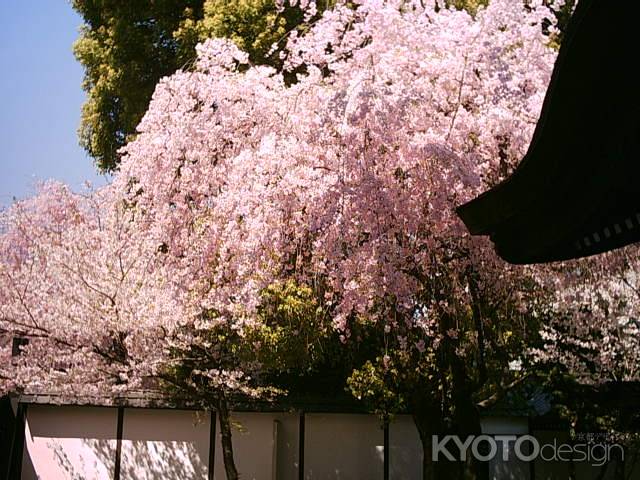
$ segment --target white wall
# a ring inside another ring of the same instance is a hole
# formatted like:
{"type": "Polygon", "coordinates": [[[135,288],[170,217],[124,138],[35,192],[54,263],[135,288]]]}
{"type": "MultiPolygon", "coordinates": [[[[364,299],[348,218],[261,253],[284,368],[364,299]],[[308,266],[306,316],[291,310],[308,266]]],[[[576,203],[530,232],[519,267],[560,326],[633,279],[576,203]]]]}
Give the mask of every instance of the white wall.
{"type": "Polygon", "coordinates": [[[79,480],[100,480],[113,478],[116,443],[117,410],[113,409],[92,407],[48,406],[30,405],[27,410],[25,433],[25,447],[23,453],[22,480],[64,480],[68,479],[79,480]]]}
{"type": "Polygon", "coordinates": [[[389,470],[390,480],[422,480],[422,461],[423,451],[420,438],[412,416],[408,415],[399,415],[394,417],[394,421],[389,426],[389,441],[390,445],[389,470]]]}
{"type": "Polygon", "coordinates": [[[208,473],[208,459],[210,427],[210,414],[201,412],[198,418],[196,412],[164,409],[144,409],[128,408],[124,410],[122,450],[121,480],[206,480],[208,473]]]}
{"type": "Polygon", "coordinates": [[[277,437],[276,478],[278,480],[298,480],[299,454],[299,414],[283,414],[276,417],[277,425],[277,437]]]}
{"type": "MultiPolygon", "coordinates": [[[[530,480],[530,467],[529,463],[519,460],[515,455],[513,448],[513,443],[508,443],[508,461],[504,462],[502,459],[502,443],[498,441],[498,451],[496,457],[489,462],[490,476],[491,480],[530,480]]],[[[528,418],[524,417],[489,417],[483,419],[481,423],[482,427],[482,433],[490,435],[512,435],[519,436],[529,434],[529,429],[528,418]]]]}
{"type": "MultiPolygon", "coordinates": [[[[263,413],[241,413],[233,412],[232,417],[233,426],[232,437],[235,462],[241,478],[245,480],[298,480],[298,456],[299,416],[295,414],[263,413]]],[[[220,430],[218,424],[216,432],[215,466],[214,479],[225,479],[222,451],[220,441],[220,430]]]]}
{"type": "Polygon", "coordinates": [[[383,462],[384,454],[383,447],[384,437],[378,417],[371,415],[330,414],[306,414],[305,419],[305,466],[304,479],[309,480],[342,480],[383,479],[383,462]]]}
{"type": "MultiPolygon", "coordinates": [[[[100,480],[113,478],[116,447],[117,408],[29,405],[26,420],[22,480],[100,480]]],[[[206,480],[208,474],[210,414],[187,411],[125,408],[124,412],[121,473],[122,480],[206,480]]],[[[305,414],[305,480],[368,480],[383,479],[383,431],[375,415],[339,414],[310,414],[305,414]]],[[[292,413],[233,413],[233,441],[236,464],[243,480],[298,480],[299,415],[292,413]]],[[[390,479],[395,480],[421,480],[422,446],[411,416],[398,415],[389,427],[390,453],[390,479]]],[[[529,480],[530,465],[515,459],[511,450],[508,463],[501,462],[501,455],[490,463],[491,480],[529,480]]],[[[483,419],[483,432],[492,435],[506,434],[521,435],[529,433],[527,418],[503,418],[483,419]]],[[[569,473],[568,463],[535,461],[536,479],[547,480],[565,479],[569,473]]],[[[216,431],[214,479],[225,479],[218,424],[216,431]]],[[[566,433],[538,431],[533,433],[541,443],[566,440],[566,433]]],[[[576,464],[576,473],[581,480],[596,480],[599,471],[584,464],[576,464]]],[[[612,479],[612,467],[605,479],[612,479]]]]}

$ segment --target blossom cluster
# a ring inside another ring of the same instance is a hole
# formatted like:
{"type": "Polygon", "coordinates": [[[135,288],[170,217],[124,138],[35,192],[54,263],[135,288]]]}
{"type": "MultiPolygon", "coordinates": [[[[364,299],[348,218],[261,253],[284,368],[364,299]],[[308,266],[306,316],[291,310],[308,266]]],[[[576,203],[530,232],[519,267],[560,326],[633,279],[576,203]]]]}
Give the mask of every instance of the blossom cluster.
{"type": "MultiPolygon", "coordinates": [[[[198,46],[195,65],[160,81],[134,140],[124,147],[122,164],[110,186],[81,196],[56,183],[46,183],[38,195],[3,211],[0,235],[0,335],[30,338],[21,356],[3,362],[0,373],[4,389],[54,388],[68,392],[136,389],[167,360],[168,350],[206,341],[191,332],[224,327],[238,334],[259,322],[260,294],[270,285],[290,279],[313,287],[345,342],[358,322],[378,323],[401,349],[435,350],[442,338],[458,339],[455,325],[440,325],[443,311],[470,308],[478,291],[527,310],[526,299],[512,285],[524,272],[501,264],[485,241],[469,239],[453,208],[509,174],[525,152],[537,120],[556,55],[543,28],[554,16],[544,1],[493,0],[473,16],[465,11],[439,8],[434,0],[362,0],[335,5],[303,35],[292,34],[283,53],[288,73],[297,72],[296,80],[269,67],[249,65],[247,55],[226,39],[211,39],[198,46]],[[475,283],[470,286],[467,272],[474,271],[475,283]]],[[[208,369],[205,375],[233,390],[246,389],[242,365],[235,370],[208,369]]],[[[9,358],[10,342],[0,343],[1,356],[9,358]]],[[[303,8],[313,10],[315,2],[299,1],[303,8]]]]}

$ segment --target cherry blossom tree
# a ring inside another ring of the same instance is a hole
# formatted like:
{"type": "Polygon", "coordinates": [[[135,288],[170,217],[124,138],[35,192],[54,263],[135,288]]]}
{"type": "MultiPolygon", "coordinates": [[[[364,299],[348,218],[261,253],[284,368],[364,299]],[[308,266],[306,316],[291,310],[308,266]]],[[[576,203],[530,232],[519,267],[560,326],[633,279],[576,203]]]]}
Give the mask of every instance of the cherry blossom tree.
{"type": "MultiPolygon", "coordinates": [[[[140,387],[142,378],[163,357],[155,339],[171,326],[176,305],[173,297],[156,295],[158,282],[165,273],[154,269],[154,252],[147,251],[133,230],[129,211],[116,207],[108,207],[109,190],[77,195],[59,183],[49,182],[42,185],[37,196],[16,203],[2,213],[0,243],[0,326],[3,335],[29,340],[22,348],[23,354],[2,364],[2,390],[45,391],[65,396],[117,394],[140,387]]],[[[3,356],[10,357],[11,343],[3,347],[3,356]]]]}
{"type": "MultiPolygon", "coordinates": [[[[480,432],[479,408],[520,378],[507,365],[518,358],[544,302],[534,272],[501,264],[486,242],[469,238],[453,208],[508,175],[526,151],[540,109],[555,56],[548,35],[553,14],[542,1],[493,0],[473,15],[426,0],[364,0],[335,5],[303,37],[292,32],[281,55],[285,70],[298,73],[294,83],[269,67],[250,67],[247,55],[227,40],[213,39],[199,45],[196,65],[160,81],[134,141],[124,147],[121,166],[111,186],[85,198],[50,184],[41,195],[10,208],[2,235],[3,329],[34,339],[3,376],[27,384],[71,390],[89,382],[116,391],[136,387],[148,376],[181,377],[194,392],[206,388],[220,392],[218,410],[227,411],[228,391],[263,395],[254,373],[263,369],[259,333],[279,331],[265,293],[283,287],[303,304],[293,315],[275,316],[291,327],[285,336],[298,356],[310,353],[308,331],[313,342],[331,328],[347,349],[369,341],[372,355],[354,368],[349,385],[354,394],[373,403],[385,417],[406,406],[411,409],[424,447],[424,478],[454,478],[462,467],[430,462],[432,434],[480,432]],[[254,357],[233,345],[253,345],[254,357]]],[[[224,457],[228,479],[236,479],[228,430],[224,457]]],[[[300,2],[303,8],[314,9],[314,2],[300,2]]]]}
{"type": "Polygon", "coordinates": [[[546,272],[543,279],[556,293],[549,320],[542,330],[544,349],[534,349],[532,353],[538,361],[560,364],[578,380],[583,383],[628,382],[640,380],[640,310],[640,289],[638,274],[640,270],[637,259],[637,246],[627,248],[598,257],[571,262],[552,267],[553,272],[546,272]]]}
{"type": "Polygon", "coordinates": [[[554,411],[566,420],[572,432],[600,432],[606,434],[610,440],[625,447],[624,455],[602,468],[600,475],[604,476],[613,466],[615,478],[628,478],[639,457],[640,438],[631,426],[638,422],[638,413],[629,394],[640,380],[640,330],[638,304],[638,246],[629,247],[595,257],[568,262],[540,269],[538,279],[552,295],[541,331],[542,344],[530,349],[528,357],[536,370],[544,373],[542,379],[546,390],[552,394],[554,411]]]}
{"type": "MultiPolygon", "coordinates": [[[[471,432],[480,429],[476,393],[494,394],[505,385],[487,384],[487,364],[501,365],[503,374],[511,354],[522,346],[507,339],[523,338],[537,307],[533,279],[523,270],[499,264],[486,244],[468,239],[452,208],[509,173],[524,153],[537,118],[555,56],[542,27],[553,16],[542,3],[495,1],[472,17],[464,11],[438,8],[435,2],[366,1],[329,10],[304,37],[292,34],[282,55],[287,69],[302,72],[290,87],[279,73],[267,67],[248,68],[246,55],[228,42],[214,39],[201,45],[195,70],[178,72],[159,84],[135,141],[127,145],[115,187],[140,214],[148,240],[165,254],[173,272],[171,278],[204,330],[222,324],[238,332],[257,324],[262,291],[275,283],[289,281],[312,289],[346,346],[363,340],[371,327],[381,333],[380,353],[355,372],[351,384],[354,392],[375,380],[412,409],[427,453],[432,434],[446,432],[449,417],[471,432]],[[393,369],[420,373],[399,382],[391,379],[393,369]]],[[[425,454],[425,478],[431,478],[436,468],[425,454]]]]}

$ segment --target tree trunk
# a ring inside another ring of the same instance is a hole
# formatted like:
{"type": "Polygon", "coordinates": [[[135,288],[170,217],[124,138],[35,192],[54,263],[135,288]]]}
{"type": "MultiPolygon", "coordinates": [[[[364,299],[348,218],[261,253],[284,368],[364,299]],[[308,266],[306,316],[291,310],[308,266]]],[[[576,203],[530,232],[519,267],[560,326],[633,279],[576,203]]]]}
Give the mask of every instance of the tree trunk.
{"type": "Polygon", "coordinates": [[[235,464],[233,455],[232,436],[230,417],[227,399],[224,394],[220,394],[220,396],[216,402],[216,406],[219,420],[223,458],[226,475],[227,480],[238,480],[239,478],[235,464]]]}
{"type": "Polygon", "coordinates": [[[423,480],[436,480],[434,463],[432,459],[432,435],[431,428],[429,428],[429,415],[425,415],[425,412],[422,412],[414,408],[413,418],[421,440],[423,450],[422,475],[423,480]]]}
{"type": "MultiPolygon", "coordinates": [[[[473,458],[471,451],[467,450],[466,461],[460,460],[458,447],[454,447],[452,451],[447,449],[454,460],[439,454],[437,462],[432,458],[433,436],[457,435],[462,443],[470,436],[479,437],[482,433],[480,412],[473,398],[474,390],[483,385],[487,379],[486,367],[484,363],[484,340],[482,320],[479,309],[475,309],[474,314],[476,327],[480,344],[478,381],[474,380],[467,370],[466,359],[460,358],[457,352],[458,340],[444,336],[436,364],[442,375],[439,395],[435,396],[425,391],[416,390],[412,392],[409,404],[423,447],[423,480],[489,480],[489,462],[473,458]],[[450,372],[450,381],[446,380],[446,372],[450,372]]],[[[444,332],[457,328],[453,316],[445,314],[440,317],[439,323],[440,331],[444,332]]]]}
{"type": "MultiPolygon", "coordinates": [[[[453,381],[452,388],[453,390],[452,395],[455,408],[455,412],[454,417],[458,434],[463,440],[469,436],[478,436],[482,435],[481,419],[479,411],[477,406],[473,400],[472,392],[472,388],[466,374],[466,369],[463,360],[455,356],[452,362],[453,381]]],[[[480,460],[468,455],[467,460],[462,466],[462,478],[465,480],[489,480],[489,466],[488,462],[480,460]]]]}
{"type": "MultiPolygon", "coordinates": [[[[482,435],[482,431],[479,412],[470,397],[463,403],[464,407],[459,405],[457,409],[464,408],[464,412],[456,415],[456,420],[461,427],[460,432],[462,438],[472,435],[476,437],[482,435]]],[[[466,462],[463,466],[463,478],[466,480],[489,480],[489,463],[475,458],[469,455],[466,462]]]]}
{"type": "Polygon", "coordinates": [[[423,449],[423,480],[489,480],[489,463],[472,458],[471,450],[467,450],[466,462],[458,461],[459,450],[450,442],[446,445],[451,447],[449,451],[457,459],[453,462],[440,454],[436,462],[432,458],[433,436],[437,435],[441,438],[446,435],[458,435],[463,442],[470,435],[477,436],[481,435],[479,416],[472,414],[460,416],[456,415],[456,422],[462,421],[466,424],[458,424],[459,428],[453,430],[447,429],[441,419],[430,414],[428,410],[418,410],[413,416],[421,441],[423,449]]]}
{"type": "Polygon", "coordinates": [[[418,394],[414,399],[412,407],[414,421],[420,437],[423,449],[422,476],[423,480],[457,480],[461,479],[460,462],[452,462],[440,454],[436,462],[432,457],[433,435],[443,436],[449,433],[444,420],[440,406],[432,403],[432,399],[429,399],[425,396],[418,394]]]}

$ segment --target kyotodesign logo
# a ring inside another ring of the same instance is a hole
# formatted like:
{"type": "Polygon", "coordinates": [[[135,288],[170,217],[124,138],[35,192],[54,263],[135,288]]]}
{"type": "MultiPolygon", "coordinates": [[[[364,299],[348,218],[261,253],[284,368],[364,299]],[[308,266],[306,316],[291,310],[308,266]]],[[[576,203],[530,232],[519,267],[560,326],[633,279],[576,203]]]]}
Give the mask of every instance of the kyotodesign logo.
{"type": "Polygon", "coordinates": [[[619,458],[624,461],[624,446],[613,443],[591,443],[587,442],[575,443],[559,443],[556,438],[550,443],[542,443],[532,435],[485,435],[469,436],[463,439],[457,435],[432,436],[432,460],[466,461],[468,457],[481,461],[489,461],[494,459],[499,455],[504,462],[514,457],[526,463],[538,459],[549,462],[555,461],[566,462],[588,462],[593,466],[602,466],[611,460],[615,451],[619,451],[619,458]],[[509,454],[513,449],[513,456],[509,454]]]}

